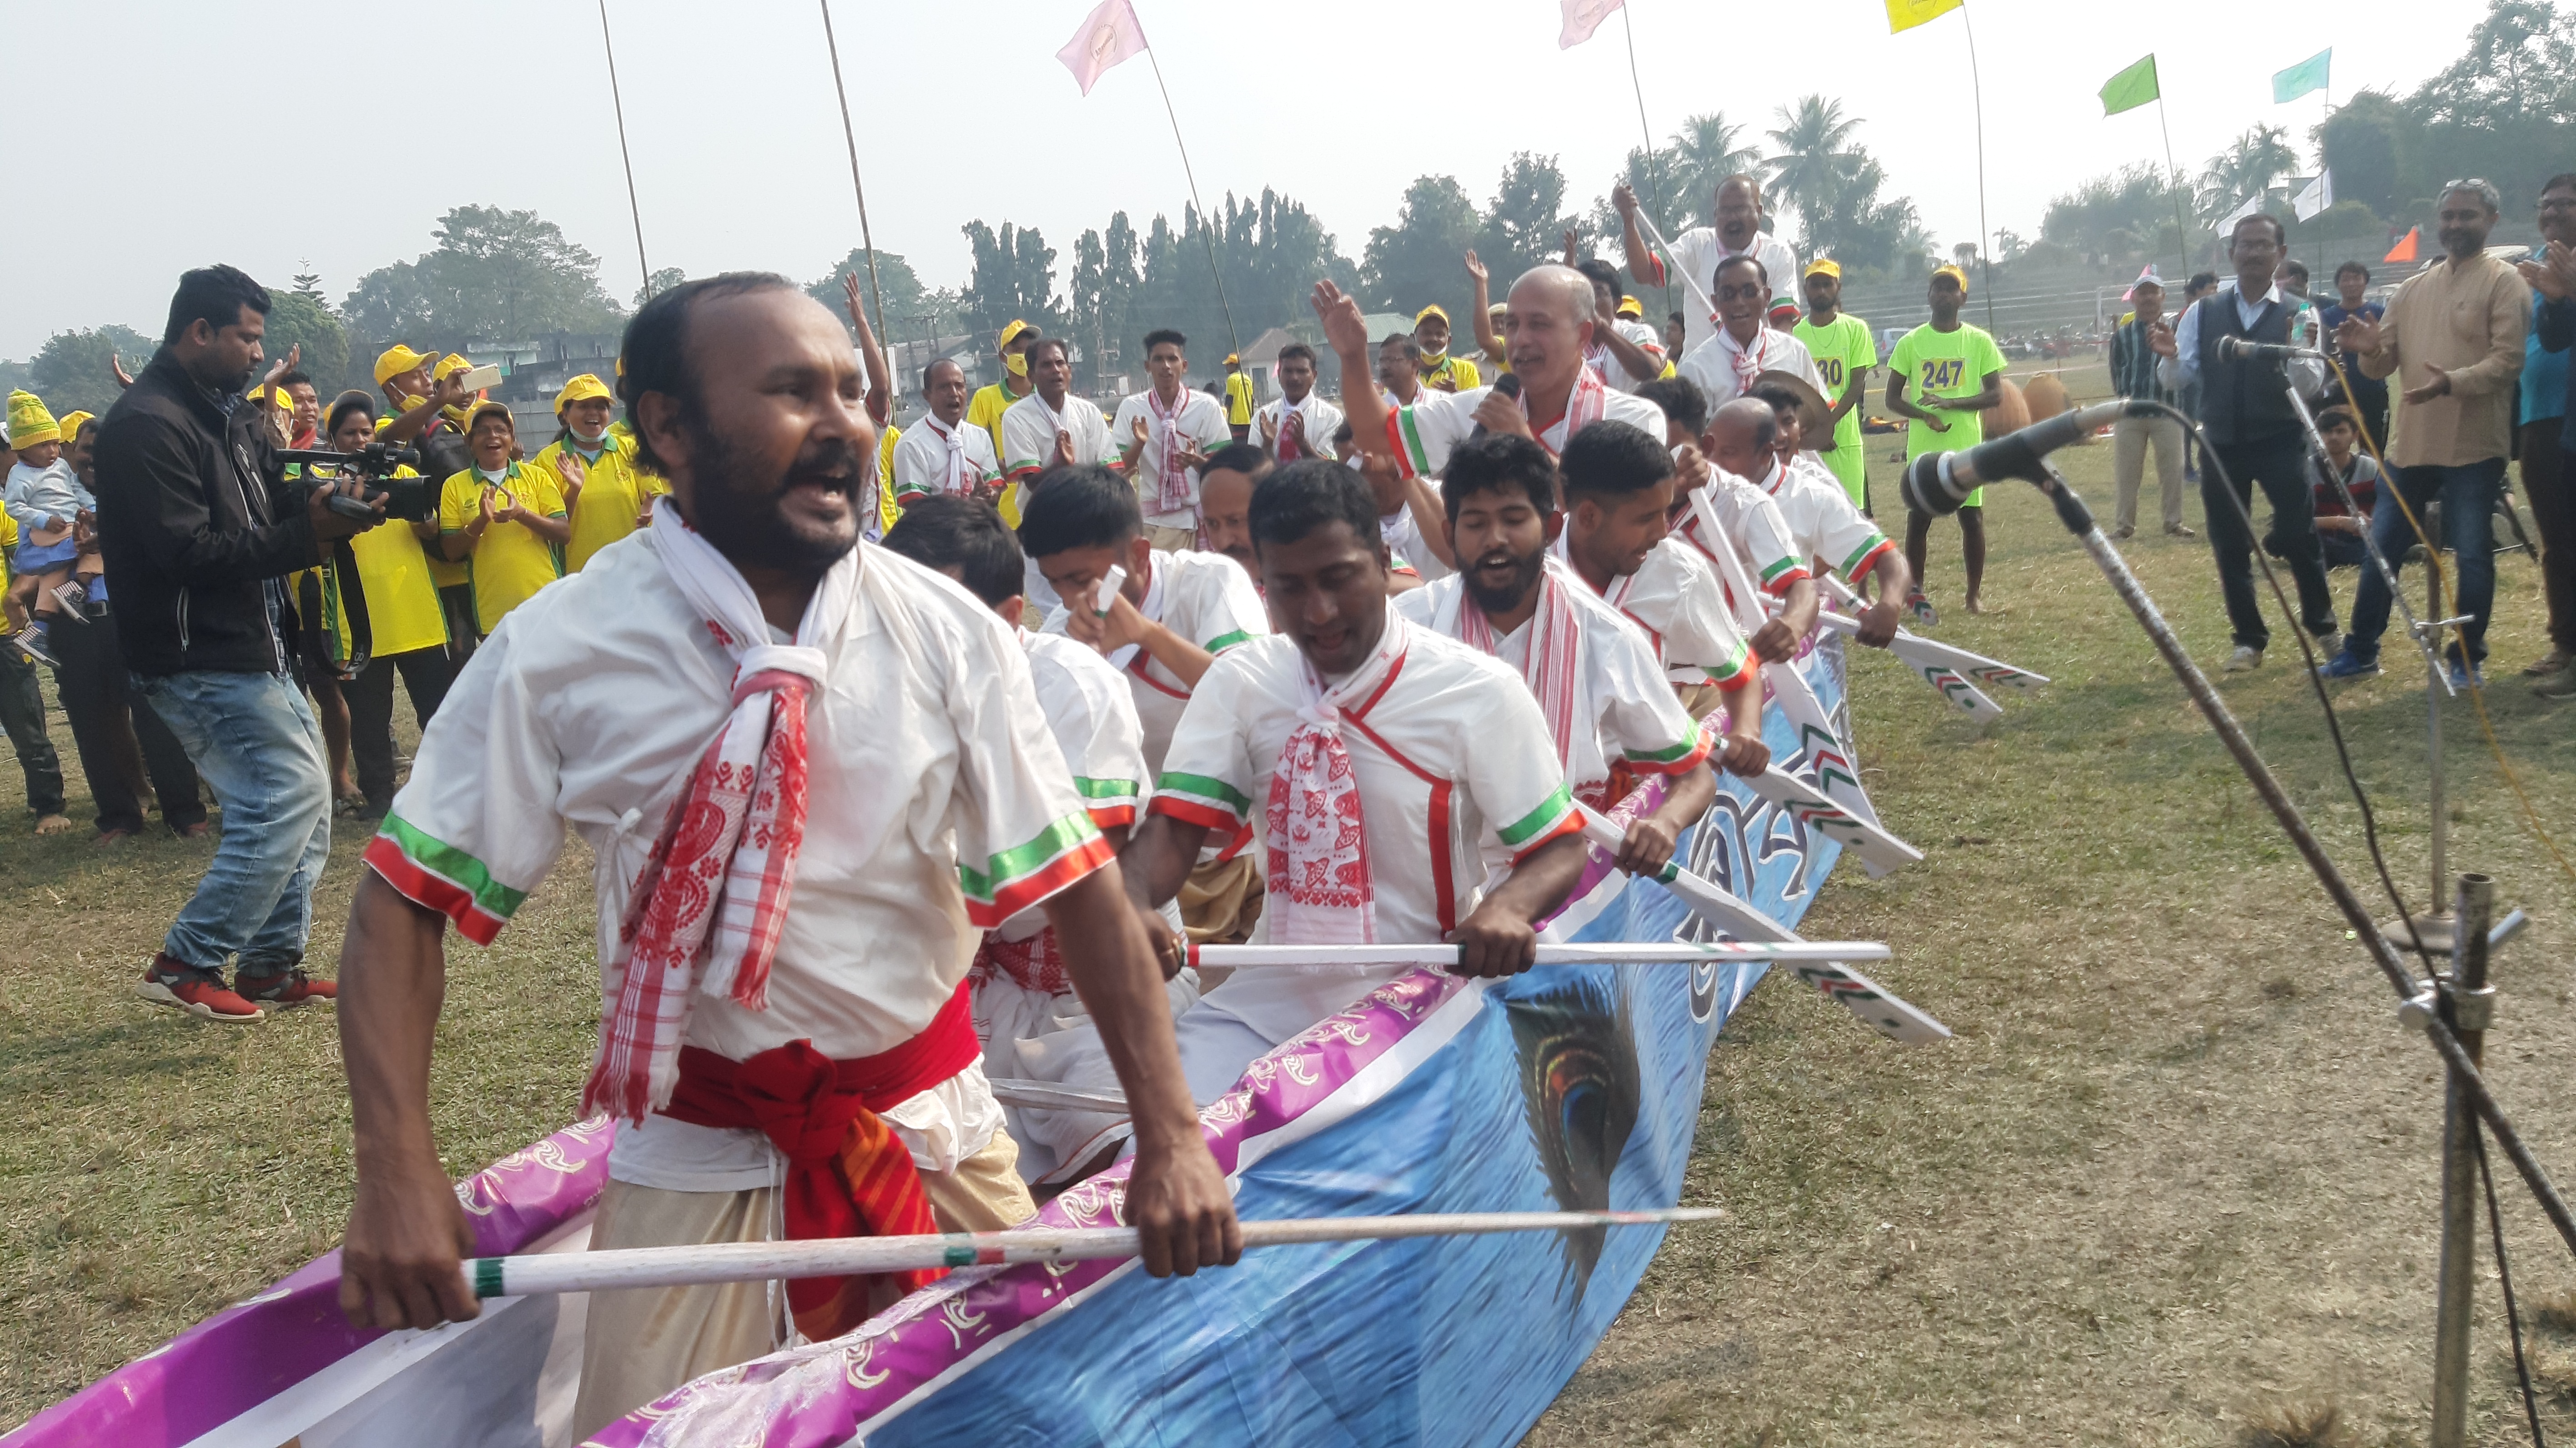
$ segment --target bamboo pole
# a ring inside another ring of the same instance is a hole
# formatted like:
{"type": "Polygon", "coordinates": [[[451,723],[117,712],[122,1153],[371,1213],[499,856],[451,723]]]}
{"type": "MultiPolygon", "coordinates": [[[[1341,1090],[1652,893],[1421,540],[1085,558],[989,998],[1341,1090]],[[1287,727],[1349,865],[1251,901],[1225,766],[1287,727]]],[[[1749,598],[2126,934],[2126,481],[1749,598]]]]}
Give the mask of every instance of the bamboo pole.
{"type": "MultiPolygon", "coordinates": [[[[462,1263],[467,1281],[479,1298],[758,1281],[1133,1257],[1140,1248],[1135,1228],[1024,1228],[999,1232],[849,1238],[572,1252],[472,1259],[462,1263]]],[[[1246,1249],[1312,1243],[1669,1225],[1723,1219],[1727,1213],[1714,1207],[1639,1211],[1449,1213],[1248,1221],[1241,1224],[1246,1249]]]]}
{"type": "MultiPolygon", "coordinates": [[[[1536,947],[1536,965],[1601,964],[1682,964],[1709,961],[1764,961],[1787,962],[1892,958],[1890,947],[1879,942],[1698,942],[1541,944],[1536,947]]],[[[1461,948],[1451,944],[1361,944],[1353,945],[1268,945],[1198,946],[1193,951],[1194,964],[1235,969],[1326,965],[1370,967],[1431,967],[1457,965],[1461,948]]],[[[1799,785],[1802,796],[1824,799],[1799,785]]]]}

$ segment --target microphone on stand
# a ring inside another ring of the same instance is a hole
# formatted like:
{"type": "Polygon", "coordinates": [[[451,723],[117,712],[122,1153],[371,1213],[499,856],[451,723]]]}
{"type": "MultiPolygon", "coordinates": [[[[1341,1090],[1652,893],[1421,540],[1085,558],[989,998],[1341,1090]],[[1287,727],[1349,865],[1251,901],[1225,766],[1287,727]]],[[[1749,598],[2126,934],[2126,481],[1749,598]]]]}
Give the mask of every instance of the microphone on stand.
{"type": "Polygon", "coordinates": [[[2219,357],[2226,360],[2267,360],[2324,359],[2327,354],[2321,350],[2302,346],[2257,342],[2234,336],[2225,336],[2217,339],[2216,348],[2219,357]]]}
{"type": "Polygon", "coordinates": [[[2089,436],[2106,424],[2126,415],[2156,416],[2151,406],[2116,399],[2064,413],[1960,452],[1921,455],[1905,470],[1900,491],[1909,508],[1938,517],[1956,512],[1974,489],[1989,482],[2018,477],[2038,484],[2046,479],[2045,456],[2089,436]]]}

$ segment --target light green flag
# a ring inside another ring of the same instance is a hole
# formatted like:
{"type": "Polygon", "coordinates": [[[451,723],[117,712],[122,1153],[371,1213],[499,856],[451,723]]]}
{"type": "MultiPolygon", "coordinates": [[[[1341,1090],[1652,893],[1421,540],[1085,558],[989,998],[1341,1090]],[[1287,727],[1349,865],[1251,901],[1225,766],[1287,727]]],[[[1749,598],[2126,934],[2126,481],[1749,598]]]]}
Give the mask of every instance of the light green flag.
{"type": "Polygon", "coordinates": [[[2099,93],[2108,117],[2160,99],[2156,58],[2152,53],[2117,73],[2106,82],[2099,93]]]}
{"type": "Polygon", "coordinates": [[[2327,89],[2330,82],[2330,64],[2332,51],[2330,47],[2310,58],[2275,74],[2272,79],[2274,104],[2285,103],[2307,94],[2327,89]]]}

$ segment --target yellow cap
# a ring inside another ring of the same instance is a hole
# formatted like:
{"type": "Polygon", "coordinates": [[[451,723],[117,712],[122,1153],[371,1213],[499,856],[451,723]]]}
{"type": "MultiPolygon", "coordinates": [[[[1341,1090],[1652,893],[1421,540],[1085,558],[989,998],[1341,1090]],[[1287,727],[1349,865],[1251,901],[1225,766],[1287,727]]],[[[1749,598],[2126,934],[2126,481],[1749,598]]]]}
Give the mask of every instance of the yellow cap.
{"type": "Polygon", "coordinates": [[[1633,296],[1623,294],[1616,309],[1616,316],[1628,318],[1641,318],[1643,311],[1642,304],[1633,296]]]}
{"type": "Polygon", "coordinates": [[[1801,276],[1810,277],[1822,274],[1839,280],[1842,271],[1838,263],[1830,259],[1820,258],[1811,262],[1805,269],[1801,276]]]}
{"type": "Polygon", "coordinates": [[[402,344],[397,344],[380,354],[374,365],[373,374],[376,384],[380,387],[394,377],[430,364],[433,359],[430,355],[417,352],[402,344]]]}
{"type": "Polygon", "coordinates": [[[1415,320],[1417,326],[1425,319],[1436,316],[1446,324],[1451,320],[1444,308],[1437,304],[1427,306],[1417,313],[1415,320]]]}
{"type": "Polygon", "coordinates": [[[1945,263],[1935,267],[1930,276],[1936,279],[1944,275],[1952,277],[1958,284],[1963,295],[1970,289],[1967,275],[1958,265],[1945,263]]]}
{"type": "Polygon", "coordinates": [[[1014,319],[1001,330],[996,349],[1008,346],[1012,341],[1024,333],[1036,331],[1033,325],[1024,320],[1014,319]]]}
{"type": "Polygon", "coordinates": [[[1225,359],[1225,365],[1231,367],[1240,365],[1239,355],[1230,353],[1225,359]]]}
{"type": "Polygon", "coordinates": [[[63,444],[68,447],[75,442],[83,426],[94,418],[94,414],[84,411],[75,411],[66,415],[59,420],[59,427],[63,444]]]}
{"type": "Polygon", "coordinates": [[[440,380],[457,373],[470,370],[473,364],[459,354],[449,353],[437,362],[432,371],[432,380],[440,380]]]}
{"type": "Polygon", "coordinates": [[[554,409],[559,414],[572,403],[589,400],[612,400],[612,394],[606,385],[594,374],[586,373],[571,378],[555,398],[554,409]]]}
{"type": "Polygon", "coordinates": [[[485,414],[497,415],[510,424],[512,430],[515,435],[515,419],[507,404],[497,401],[485,401],[474,404],[468,411],[463,425],[468,432],[485,414]]]}
{"type": "Polygon", "coordinates": [[[7,418],[9,446],[15,450],[62,440],[59,424],[35,394],[19,390],[10,392],[7,401],[7,418]]]}

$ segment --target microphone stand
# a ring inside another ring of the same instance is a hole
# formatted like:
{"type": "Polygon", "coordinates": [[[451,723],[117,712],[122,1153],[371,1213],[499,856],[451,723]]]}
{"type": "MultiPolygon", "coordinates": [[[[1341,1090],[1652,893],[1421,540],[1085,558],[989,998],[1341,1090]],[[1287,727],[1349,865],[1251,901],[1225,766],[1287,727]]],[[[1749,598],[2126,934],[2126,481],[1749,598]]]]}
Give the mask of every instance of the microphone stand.
{"type": "MultiPolygon", "coordinates": [[[[2431,907],[2422,915],[2402,916],[2377,927],[2403,947],[2419,944],[2428,951],[2447,952],[2452,948],[2457,923],[2447,900],[2447,822],[2444,783],[2445,768],[2441,711],[2442,694],[2454,694],[2442,656],[2443,630],[2465,624],[2469,616],[2420,620],[2406,600],[2395,571],[2375,541],[2373,530],[2365,522],[2362,535],[2368,556],[2406,622],[2408,634],[2424,656],[2428,672],[2427,715],[2429,805],[2431,812],[2429,851],[2432,884],[2431,907]]],[[[2357,520],[2363,517],[2347,484],[2332,464],[2319,429],[2303,397],[2294,386],[2286,390],[2291,405],[2349,514],[2357,520]]],[[[2438,614],[2441,606],[2437,560],[2427,557],[2429,611],[2438,614]]],[[[2383,487],[2394,487],[2394,479],[2382,479],[2383,487]]]]}

